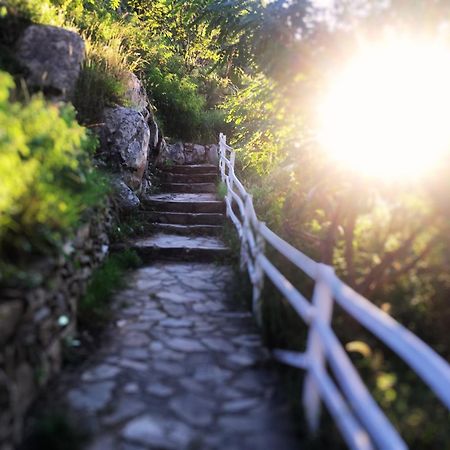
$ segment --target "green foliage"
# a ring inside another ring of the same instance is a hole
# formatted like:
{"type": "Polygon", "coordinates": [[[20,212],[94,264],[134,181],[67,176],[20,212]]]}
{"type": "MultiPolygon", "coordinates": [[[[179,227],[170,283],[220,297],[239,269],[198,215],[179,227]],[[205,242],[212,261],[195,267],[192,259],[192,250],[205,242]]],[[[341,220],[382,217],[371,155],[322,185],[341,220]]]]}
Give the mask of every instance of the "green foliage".
{"type": "MultiPolygon", "coordinates": [[[[28,259],[33,253],[46,253],[60,245],[68,234],[79,222],[81,215],[86,209],[100,201],[107,190],[106,182],[92,168],[90,158],[97,142],[75,121],[75,112],[71,106],[58,107],[46,103],[41,96],[34,97],[25,105],[9,101],[9,91],[13,86],[12,78],[4,73],[0,73],[0,234],[0,253],[2,257],[2,271],[8,272],[8,264],[28,259]]],[[[4,272],[0,279],[4,283],[4,272]]]]}
{"type": "MultiPolygon", "coordinates": [[[[258,18],[243,1],[242,16],[226,10],[225,3],[240,9],[236,2],[217,2],[217,8],[222,8],[216,25],[231,23],[229,36],[256,39],[246,47],[257,66],[249,64],[235,94],[225,100],[223,107],[235,131],[232,143],[237,150],[237,168],[240,176],[253,195],[259,217],[285,239],[312,257],[335,267],[339,276],[422,338],[447,359],[450,353],[445,325],[449,317],[450,278],[447,272],[449,248],[448,161],[428,179],[420,182],[386,184],[364,178],[333,162],[315,141],[315,129],[312,121],[318,96],[323,88],[323,68],[354,45],[358,32],[369,30],[375,34],[381,22],[416,24],[417,29],[435,29],[444,19],[437,12],[448,14],[448,8],[441,2],[434,3],[425,21],[419,20],[428,2],[393,2],[391,9],[373,17],[367,17],[369,9],[362,15],[356,15],[357,2],[346,2],[350,8],[343,7],[338,16],[351,28],[357,23],[358,31],[342,34],[316,28],[311,36],[300,23],[287,26],[280,12],[269,17],[272,6],[258,18]],[[284,38],[267,32],[276,21],[285,34],[284,38]],[[273,43],[263,49],[264,34],[272,39],[273,43]],[[292,40],[295,32],[302,32],[303,40],[292,40]],[[239,27],[248,19],[250,31],[239,27]]],[[[448,415],[425,386],[388,351],[347,318],[339,316],[334,323],[342,342],[359,341],[371,346],[371,354],[356,362],[371,390],[411,447],[420,449],[448,447],[449,439],[446,425],[448,415]],[[432,421],[427,419],[430,411],[437,411],[432,421]]],[[[266,337],[271,345],[304,350],[305,335],[302,323],[292,318],[295,314],[268,284],[264,297],[266,337]]],[[[284,259],[275,257],[277,264],[295,286],[310,298],[310,285],[284,259]]],[[[294,1],[286,9],[287,16],[302,3],[294,1]]],[[[223,38],[227,40],[227,31],[223,29],[223,38]]],[[[372,7],[375,2],[363,2],[372,7]]],[[[310,16],[313,31],[314,16],[310,16]]],[[[236,40],[236,45],[247,44],[236,40]]]]}
{"type": "Polygon", "coordinates": [[[221,181],[217,184],[217,196],[220,200],[224,200],[226,196],[227,192],[227,187],[225,183],[221,181]]]}
{"type": "Polygon", "coordinates": [[[125,286],[126,282],[124,276],[127,269],[136,268],[142,263],[137,254],[133,251],[128,250],[120,253],[110,255],[94,273],[89,283],[86,294],[81,300],[79,306],[79,321],[82,327],[94,329],[102,322],[109,317],[109,311],[108,306],[111,300],[113,292],[117,289],[125,286]]]}

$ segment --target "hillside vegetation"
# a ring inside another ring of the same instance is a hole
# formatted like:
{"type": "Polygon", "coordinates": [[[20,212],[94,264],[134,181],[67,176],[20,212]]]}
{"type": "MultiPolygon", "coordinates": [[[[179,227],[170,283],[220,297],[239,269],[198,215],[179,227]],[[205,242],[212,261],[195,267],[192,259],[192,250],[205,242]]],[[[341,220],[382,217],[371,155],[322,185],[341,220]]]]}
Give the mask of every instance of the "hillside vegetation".
{"type": "MultiPolygon", "coordinates": [[[[253,195],[260,218],[285,239],[315,259],[333,265],[341,278],[418,335],[446,358],[450,358],[450,349],[447,329],[450,322],[450,207],[450,156],[443,160],[440,169],[424,180],[388,181],[363,176],[329,158],[317,141],[313,113],[327,75],[345,52],[355,47],[362,35],[376,38],[387,25],[420,33],[436,33],[450,14],[446,1],[416,2],[392,1],[390,8],[378,8],[380,2],[337,2],[334,27],[326,27],[324,12],[303,1],[203,0],[187,2],[179,0],[141,0],[117,1],[11,0],[0,2],[0,18],[10,32],[0,32],[0,68],[15,75],[17,87],[15,95],[8,97],[12,77],[2,73],[0,80],[0,123],[9,133],[0,135],[0,256],[12,255],[0,280],[4,281],[17,259],[58,248],[81,218],[84,210],[107,191],[107,182],[91,165],[89,156],[96,147],[88,129],[95,124],[104,105],[123,104],[124,74],[131,70],[143,79],[153,106],[166,135],[176,139],[214,142],[219,132],[225,132],[238,153],[238,173],[253,195]],[[74,100],[78,123],[73,108],[50,106],[38,95],[29,99],[20,84],[20,70],[10,60],[8,36],[29,21],[77,29],[87,41],[87,57],[74,100]]],[[[450,444],[448,429],[449,414],[415,376],[386,349],[339,311],[335,326],[374,395],[413,449],[447,448],[450,444]]],[[[303,350],[305,331],[293,312],[267,285],[265,295],[265,331],[268,345],[303,350]]],[[[311,286],[301,282],[286,261],[279,260],[279,265],[306,294],[311,286]]],[[[335,436],[323,436],[328,446],[335,436]]]]}

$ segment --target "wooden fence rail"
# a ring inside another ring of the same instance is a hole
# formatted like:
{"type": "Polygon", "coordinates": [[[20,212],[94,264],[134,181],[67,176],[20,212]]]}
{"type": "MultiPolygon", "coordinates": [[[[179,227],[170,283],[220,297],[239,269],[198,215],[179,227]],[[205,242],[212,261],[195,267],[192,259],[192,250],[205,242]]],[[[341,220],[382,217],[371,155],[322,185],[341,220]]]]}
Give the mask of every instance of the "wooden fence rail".
{"type": "Polygon", "coordinates": [[[332,267],[316,262],[282,239],[257,218],[251,197],[234,173],[235,152],[226,142],[225,135],[219,134],[219,166],[221,178],[227,189],[225,200],[227,215],[236,228],[241,242],[241,268],[247,270],[253,287],[253,311],[257,320],[261,323],[261,294],[265,277],[269,278],[273,284],[309,327],[305,353],[276,349],[273,356],[279,361],[306,371],[302,402],[309,429],[314,433],[318,431],[322,401],[327,407],[349,448],[354,449],[407,449],[406,444],[370,394],[331,326],[334,302],[390,348],[415,371],[450,411],[450,367],[445,360],[416,336],[343,282],[336,276],[332,267]],[[312,300],[306,299],[284,276],[265,255],[265,245],[270,245],[315,282],[312,300]]]}

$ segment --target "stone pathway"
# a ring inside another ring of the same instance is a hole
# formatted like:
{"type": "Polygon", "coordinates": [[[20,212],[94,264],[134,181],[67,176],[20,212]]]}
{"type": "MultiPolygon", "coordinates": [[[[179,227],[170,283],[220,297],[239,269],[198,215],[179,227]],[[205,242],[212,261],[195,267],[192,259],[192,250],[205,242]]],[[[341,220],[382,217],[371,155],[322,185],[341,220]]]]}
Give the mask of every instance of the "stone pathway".
{"type": "Polygon", "coordinates": [[[117,294],[115,300],[117,320],[109,329],[104,344],[86,365],[79,377],[73,376],[73,384],[66,396],[69,408],[85,415],[96,438],[89,446],[88,450],[197,449],[290,449],[299,448],[289,409],[267,352],[264,348],[250,313],[233,301],[233,272],[230,267],[207,263],[181,263],[159,262],[135,272],[130,281],[131,287],[117,294]]]}
{"type": "Polygon", "coordinates": [[[216,174],[209,166],[175,166],[165,179],[179,185],[179,177],[191,183],[187,193],[153,195],[147,199],[146,206],[158,232],[150,237],[135,240],[130,243],[148,264],[131,275],[127,288],[116,295],[113,304],[115,318],[96,353],[75,373],[65,375],[54,389],[54,395],[62,398],[68,412],[89,426],[94,438],[86,450],[202,449],[253,450],[295,449],[300,447],[288,405],[268,351],[264,347],[251,315],[246,306],[236,302],[234,271],[222,260],[229,250],[216,235],[222,224],[216,219],[223,214],[223,203],[208,193],[193,194],[206,179],[210,185],[216,174]],[[170,225],[176,215],[176,228],[161,233],[161,227],[170,225]]]}

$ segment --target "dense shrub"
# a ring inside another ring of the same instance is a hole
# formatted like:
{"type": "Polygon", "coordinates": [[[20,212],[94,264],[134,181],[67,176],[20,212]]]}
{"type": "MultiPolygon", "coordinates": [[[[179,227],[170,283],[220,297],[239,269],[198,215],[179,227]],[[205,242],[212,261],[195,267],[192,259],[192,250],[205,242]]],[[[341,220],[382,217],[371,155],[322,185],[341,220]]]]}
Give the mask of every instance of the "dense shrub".
{"type": "Polygon", "coordinates": [[[91,166],[90,158],[97,142],[76,122],[74,109],[69,106],[59,107],[49,104],[39,95],[34,97],[26,104],[9,101],[9,91],[13,86],[12,78],[4,72],[0,74],[0,252],[2,262],[0,282],[4,282],[12,263],[16,264],[20,261],[28,261],[32,255],[46,253],[60,245],[68,234],[79,222],[83,211],[98,202],[107,190],[107,183],[91,166]]]}

